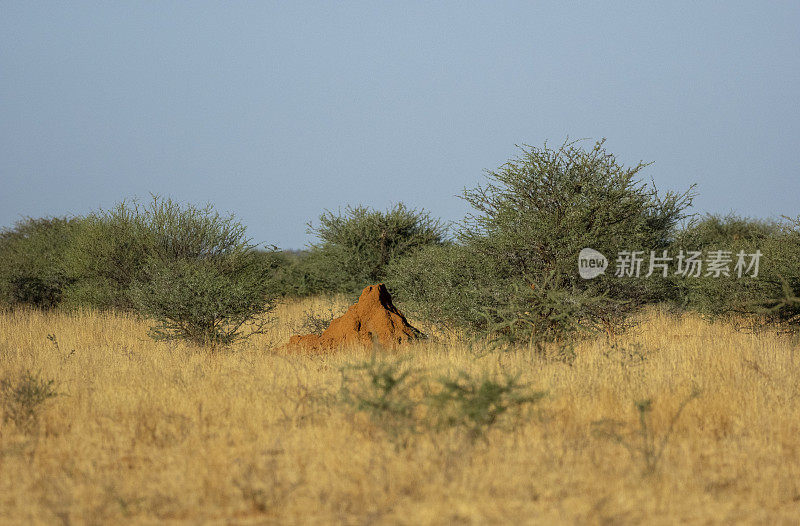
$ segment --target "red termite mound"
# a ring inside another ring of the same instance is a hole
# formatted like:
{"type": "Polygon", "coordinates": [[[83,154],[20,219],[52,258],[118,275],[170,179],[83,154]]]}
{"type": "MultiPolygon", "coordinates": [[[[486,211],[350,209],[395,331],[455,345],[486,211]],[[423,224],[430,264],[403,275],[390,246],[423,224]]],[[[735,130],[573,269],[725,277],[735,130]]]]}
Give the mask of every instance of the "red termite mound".
{"type": "Polygon", "coordinates": [[[409,324],[405,317],[393,305],[391,296],[384,284],[380,283],[366,287],[362,292],[356,304],[352,305],[344,315],[333,320],[325,331],[320,335],[296,335],[291,337],[287,347],[291,349],[315,351],[326,351],[348,346],[357,346],[372,347],[377,344],[385,348],[393,349],[400,345],[423,337],[421,332],[409,324]]]}

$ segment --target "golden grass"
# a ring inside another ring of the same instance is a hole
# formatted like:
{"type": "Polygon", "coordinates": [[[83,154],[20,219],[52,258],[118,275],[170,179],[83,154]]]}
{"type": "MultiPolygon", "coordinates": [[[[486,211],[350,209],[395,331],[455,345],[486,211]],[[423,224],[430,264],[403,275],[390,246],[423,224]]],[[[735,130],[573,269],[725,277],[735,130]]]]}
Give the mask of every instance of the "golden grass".
{"type": "Polygon", "coordinates": [[[614,348],[604,339],[581,343],[573,364],[539,360],[524,352],[476,354],[453,338],[408,347],[401,355],[434,375],[462,370],[513,373],[550,394],[519,427],[492,429],[485,440],[470,442],[454,432],[422,433],[401,445],[368,420],[337,402],[341,365],[365,358],[356,349],[325,357],[287,355],[272,348],[298,329],[304,309],[324,306],[318,299],[281,306],[276,314],[281,322],[269,333],[215,354],[181,344],[156,343],[146,338],[146,324],[130,316],[92,313],[71,314],[26,312],[0,314],[0,378],[28,368],[56,381],[62,395],[44,404],[38,429],[25,432],[6,421],[0,429],[0,522],[7,524],[333,524],[523,524],[731,523],[796,524],[800,517],[800,374],[796,339],[772,334],[746,334],[690,316],[678,318],[653,310],[637,329],[616,339],[614,348]],[[603,419],[623,420],[626,432],[638,430],[635,400],[653,398],[652,429],[662,437],[679,405],[696,386],[702,391],[678,419],[657,472],[643,476],[641,461],[616,442],[593,434],[593,422],[603,419]],[[643,356],[627,352],[639,345],[643,356]],[[54,334],[59,347],[46,337],[54,334]]]}

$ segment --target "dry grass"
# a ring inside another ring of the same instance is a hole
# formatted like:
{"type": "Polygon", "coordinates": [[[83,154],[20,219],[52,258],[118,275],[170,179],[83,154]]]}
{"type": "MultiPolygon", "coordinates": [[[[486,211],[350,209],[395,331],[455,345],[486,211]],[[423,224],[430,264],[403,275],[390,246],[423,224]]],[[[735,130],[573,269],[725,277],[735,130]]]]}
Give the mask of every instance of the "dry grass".
{"type": "Polygon", "coordinates": [[[550,394],[519,427],[493,429],[484,440],[470,442],[454,432],[422,433],[400,444],[362,415],[354,415],[337,400],[341,365],[364,358],[357,350],[326,357],[292,356],[272,349],[295,331],[313,300],[280,307],[280,324],[271,333],[217,354],[181,345],[159,344],[146,339],[146,325],[132,317],[87,313],[72,315],[25,312],[0,314],[0,378],[28,369],[54,380],[61,395],[44,403],[37,427],[24,431],[8,421],[0,427],[0,522],[7,524],[112,524],[116,523],[261,524],[516,524],[732,523],[796,524],[800,515],[800,373],[796,341],[787,336],[746,334],[692,317],[677,318],[653,311],[639,328],[609,344],[605,339],[580,344],[573,364],[535,359],[527,353],[477,355],[453,338],[411,347],[403,354],[433,374],[462,370],[518,373],[524,381],[550,394]],[[635,400],[653,398],[651,426],[657,438],[664,435],[677,408],[695,387],[702,391],[679,418],[655,474],[643,475],[642,461],[617,442],[592,433],[593,423],[604,418],[622,421],[622,432],[638,431],[635,400]]]}

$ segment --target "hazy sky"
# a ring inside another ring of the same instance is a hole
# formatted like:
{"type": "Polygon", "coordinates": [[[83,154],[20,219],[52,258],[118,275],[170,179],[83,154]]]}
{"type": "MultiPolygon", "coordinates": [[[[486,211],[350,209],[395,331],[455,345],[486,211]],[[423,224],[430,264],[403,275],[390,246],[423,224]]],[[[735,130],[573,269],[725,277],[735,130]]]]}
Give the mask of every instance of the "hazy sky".
{"type": "Polygon", "coordinates": [[[297,249],[309,241],[304,225],[322,211],[359,203],[383,209],[399,200],[450,220],[460,219],[468,209],[455,195],[516,154],[515,144],[561,143],[566,137],[608,138],[607,147],[625,162],[655,161],[643,174],[665,189],[683,189],[698,182],[697,212],[735,212],[762,217],[800,214],[800,2],[734,2],[590,3],[592,7],[560,2],[438,2],[112,2],[0,2],[0,7],[0,226],[8,226],[21,217],[83,214],[126,198],[156,193],[237,213],[254,240],[297,249]]]}

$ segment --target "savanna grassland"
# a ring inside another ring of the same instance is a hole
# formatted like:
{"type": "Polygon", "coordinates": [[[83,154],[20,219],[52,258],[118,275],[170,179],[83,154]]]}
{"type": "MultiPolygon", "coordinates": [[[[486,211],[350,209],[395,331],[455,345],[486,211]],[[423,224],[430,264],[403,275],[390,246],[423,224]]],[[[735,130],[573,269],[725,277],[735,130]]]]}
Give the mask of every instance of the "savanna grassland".
{"type": "MultiPolygon", "coordinates": [[[[0,314],[0,376],[12,387],[26,370],[57,393],[20,418],[4,418],[0,432],[0,523],[9,524],[622,524],[726,523],[796,524],[800,515],[800,361],[797,338],[772,332],[751,333],[688,314],[679,317],[657,309],[648,310],[637,326],[620,336],[582,341],[569,356],[535,354],[530,351],[492,352],[454,336],[431,332],[431,339],[382,358],[412,368],[421,379],[459,374],[493,377],[517,374],[519,383],[546,396],[502,416],[477,436],[458,426],[396,428],[342,399],[343,368],[370,358],[356,348],[322,356],[289,354],[278,347],[300,328],[307,309],[329,309],[330,299],[317,298],[285,303],[271,314],[276,320],[266,333],[215,351],[181,342],[156,342],[147,337],[148,322],[129,315],[83,311],[69,314],[21,309],[0,314]]],[[[3,414],[19,414],[19,395],[4,390],[3,414]]],[[[414,387],[408,396],[422,396],[420,387],[414,387]]]]}

